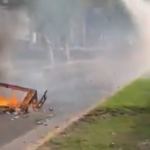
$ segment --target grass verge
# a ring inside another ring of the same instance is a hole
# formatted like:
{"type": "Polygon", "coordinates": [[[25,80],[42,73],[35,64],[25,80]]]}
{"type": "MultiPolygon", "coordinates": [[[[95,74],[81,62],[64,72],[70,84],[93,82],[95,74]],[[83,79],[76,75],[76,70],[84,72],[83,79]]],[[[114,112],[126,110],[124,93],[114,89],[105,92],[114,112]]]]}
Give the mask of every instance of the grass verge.
{"type": "Polygon", "coordinates": [[[55,138],[46,143],[38,150],[52,149],[50,150],[150,150],[150,79],[139,79],[134,82],[117,93],[117,94],[110,98],[104,103],[88,114],[78,122],[73,125],[67,129],[62,133],[55,138]]]}

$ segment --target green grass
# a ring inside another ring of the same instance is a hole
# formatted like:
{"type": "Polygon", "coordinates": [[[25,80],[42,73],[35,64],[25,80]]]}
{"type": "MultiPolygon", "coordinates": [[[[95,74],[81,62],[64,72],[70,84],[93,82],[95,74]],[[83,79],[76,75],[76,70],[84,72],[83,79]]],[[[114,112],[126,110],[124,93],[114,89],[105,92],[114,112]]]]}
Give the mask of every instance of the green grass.
{"type": "Polygon", "coordinates": [[[55,150],[150,150],[150,79],[139,79],[134,82],[117,93],[117,94],[110,98],[104,103],[96,109],[91,112],[78,122],[70,127],[65,131],[55,138],[51,140],[41,147],[40,150],[44,150],[44,148],[55,150]]]}
{"type": "Polygon", "coordinates": [[[126,106],[131,107],[137,106],[135,107],[149,107],[150,105],[150,79],[144,78],[142,78],[135,81],[120,91],[115,95],[107,100],[103,105],[103,106],[110,107],[122,107],[126,106]]]}

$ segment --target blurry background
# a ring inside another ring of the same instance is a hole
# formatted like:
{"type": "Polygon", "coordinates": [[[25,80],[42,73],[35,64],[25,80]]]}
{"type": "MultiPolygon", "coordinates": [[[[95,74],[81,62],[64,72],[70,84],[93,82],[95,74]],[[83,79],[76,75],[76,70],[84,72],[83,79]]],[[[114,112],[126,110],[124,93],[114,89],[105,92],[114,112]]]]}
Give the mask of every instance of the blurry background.
{"type": "MultiPolygon", "coordinates": [[[[128,13],[122,2],[119,0],[63,0],[59,1],[49,0],[33,0],[29,1],[25,0],[20,1],[14,0],[10,0],[9,8],[7,5],[3,5],[1,9],[1,23],[5,20],[5,25],[11,23],[10,27],[14,24],[15,28],[17,23],[17,29],[13,30],[13,42],[9,42],[10,48],[9,55],[9,60],[11,56],[11,65],[23,67],[23,64],[33,64],[37,63],[43,65],[47,65],[49,66],[58,64],[90,59],[95,59],[109,52],[116,46],[118,47],[122,45],[122,43],[127,43],[130,48],[134,42],[138,39],[138,34],[136,31],[128,13]]],[[[122,53],[121,47],[118,53],[122,53]]],[[[126,51],[130,49],[127,46],[126,51]]]]}

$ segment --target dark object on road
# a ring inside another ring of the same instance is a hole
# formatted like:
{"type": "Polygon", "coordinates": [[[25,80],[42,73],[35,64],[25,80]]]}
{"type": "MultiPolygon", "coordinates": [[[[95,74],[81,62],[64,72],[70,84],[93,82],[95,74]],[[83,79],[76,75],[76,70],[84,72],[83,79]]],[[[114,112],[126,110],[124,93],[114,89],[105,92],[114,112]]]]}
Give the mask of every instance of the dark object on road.
{"type": "Polygon", "coordinates": [[[18,86],[14,85],[12,85],[4,83],[0,83],[0,87],[8,88],[12,90],[15,90],[27,93],[27,94],[23,100],[22,102],[19,102],[14,94],[11,99],[9,99],[1,97],[0,98],[0,112],[4,112],[9,110],[9,112],[18,112],[27,113],[30,107],[34,110],[36,110],[40,109],[43,105],[47,98],[46,93],[47,95],[47,89],[44,93],[41,99],[39,101],[37,94],[37,90],[23,87],[18,86]]]}

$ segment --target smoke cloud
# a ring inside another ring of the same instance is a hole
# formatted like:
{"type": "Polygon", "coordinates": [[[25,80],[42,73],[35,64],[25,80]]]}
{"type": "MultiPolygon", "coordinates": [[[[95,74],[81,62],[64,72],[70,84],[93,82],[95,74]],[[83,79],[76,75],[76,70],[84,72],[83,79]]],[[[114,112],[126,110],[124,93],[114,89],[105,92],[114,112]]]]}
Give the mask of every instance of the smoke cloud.
{"type": "Polygon", "coordinates": [[[139,53],[138,52],[138,57],[142,58],[141,59],[141,62],[144,63],[145,67],[148,67],[149,69],[150,61],[149,57],[150,55],[150,6],[148,2],[149,1],[139,0],[122,0],[122,1],[126,7],[135,26],[139,34],[141,43],[141,49],[139,53]]]}
{"type": "Polygon", "coordinates": [[[15,42],[15,41],[18,37],[20,32],[22,29],[23,21],[21,16],[22,14],[22,10],[9,10],[0,8],[0,76],[2,81],[7,75],[7,73],[12,71],[13,69],[12,55],[13,51],[13,46],[15,42]]]}

